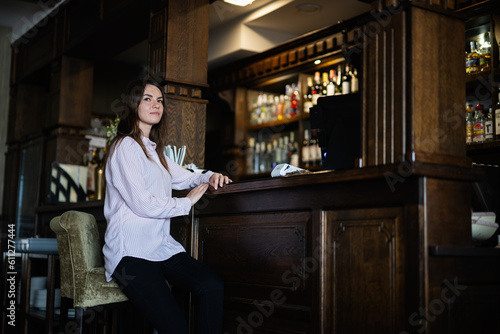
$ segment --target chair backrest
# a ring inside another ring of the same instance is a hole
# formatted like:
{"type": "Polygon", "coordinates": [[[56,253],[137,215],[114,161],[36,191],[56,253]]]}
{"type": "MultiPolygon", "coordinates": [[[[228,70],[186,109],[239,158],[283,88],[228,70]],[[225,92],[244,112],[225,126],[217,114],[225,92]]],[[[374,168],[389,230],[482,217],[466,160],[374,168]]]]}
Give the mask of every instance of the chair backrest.
{"type": "Polygon", "coordinates": [[[75,282],[83,282],[89,270],[99,267],[102,267],[104,263],[98,228],[94,216],[87,213],[76,211],[67,211],[60,216],[52,219],[50,223],[50,227],[56,234],[59,254],[61,275],[61,296],[74,299],[75,293],[75,282]]]}

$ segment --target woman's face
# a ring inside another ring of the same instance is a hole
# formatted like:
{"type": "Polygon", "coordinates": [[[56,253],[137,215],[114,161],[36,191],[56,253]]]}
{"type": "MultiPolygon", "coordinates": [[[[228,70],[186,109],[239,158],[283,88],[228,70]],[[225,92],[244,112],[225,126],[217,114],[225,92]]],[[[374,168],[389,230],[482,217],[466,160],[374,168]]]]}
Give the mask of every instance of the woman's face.
{"type": "Polygon", "coordinates": [[[142,131],[145,136],[149,136],[149,133],[153,125],[159,123],[163,113],[163,97],[161,91],[155,86],[147,84],[145,88],[144,92],[138,107],[139,127],[142,131]]]}

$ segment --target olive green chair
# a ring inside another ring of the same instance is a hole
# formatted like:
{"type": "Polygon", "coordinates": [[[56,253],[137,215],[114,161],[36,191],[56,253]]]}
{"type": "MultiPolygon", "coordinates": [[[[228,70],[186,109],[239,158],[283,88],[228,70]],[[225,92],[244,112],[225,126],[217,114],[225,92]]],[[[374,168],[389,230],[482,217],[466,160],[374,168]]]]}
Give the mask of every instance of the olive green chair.
{"type": "MultiPolygon", "coordinates": [[[[114,281],[106,282],[104,266],[104,261],[98,229],[94,215],[77,211],[67,211],[60,216],[53,218],[50,223],[50,228],[56,233],[60,263],[60,271],[61,297],[72,299],[75,310],[75,322],[78,327],[76,333],[82,333],[84,311],[90,308],[99,313],[105,305],[124,302],[127,298],[114,281]]],[[[67,306],[61,310],[61,321],[67,317],[67,306]]],[[[96,318],[96,314],[87,318],[96,318]]]]}

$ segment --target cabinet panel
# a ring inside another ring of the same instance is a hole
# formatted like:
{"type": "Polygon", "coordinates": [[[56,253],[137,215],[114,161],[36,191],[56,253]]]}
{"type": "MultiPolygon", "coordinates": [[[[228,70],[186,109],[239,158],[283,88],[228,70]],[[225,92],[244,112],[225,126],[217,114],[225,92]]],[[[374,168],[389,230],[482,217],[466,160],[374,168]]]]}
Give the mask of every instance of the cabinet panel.
{"type": "Polygon", "coordinates": [[[226,329],[249,326],[259,331],[279,328],[288,334],[293,328],[295,333],[303,332],[296,328],[308,328],[310,320],[310,312],[312,305],[312,291],[315,279],[319,273],[318,262],[315,267],[312,260],[311,212],[295,212],[248,214],[214,217],[199,217],[199,259],[217,272],[225,282],[225,299],[226,329]],[[262,318],[262,323],[257,325],[252,315],[262,318]]]}
{"type": "Polygon", "coordinates": [[[331,328],[331,333],[394,333],[396,328],[398,289],[398,268],[402,264],[397,262],[401,255],[396,253],[396,245],[398,241],[398,235],[402,221],[402,210],[398,208],[382,208],[378,209],[331,211],[325,211],[325,221],[332,246],[325,248],[332,254],[327,254],[326,279],[326,300],[332,300],[326,304],[325,313],[326,326],[331,328]]]}

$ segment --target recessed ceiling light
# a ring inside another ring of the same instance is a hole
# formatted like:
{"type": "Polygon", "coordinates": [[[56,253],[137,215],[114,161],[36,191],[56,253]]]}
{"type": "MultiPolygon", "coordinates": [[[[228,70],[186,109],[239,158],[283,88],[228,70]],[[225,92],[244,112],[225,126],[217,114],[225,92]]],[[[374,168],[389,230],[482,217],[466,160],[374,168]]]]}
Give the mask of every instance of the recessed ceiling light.
{"type": "Polygon", "coordinates": [[[318,13],[321,9],[322,8],[320,5],[311,3],[304,3],[296,6],[297,11],[303,14],[305,14],[309,15],[318,13]]]}
{"type": "Polygon", "coordinates": [[[241,6],[245,6],[250,4],[255,0],[224,0],[224,2],[235,5],[241,6]]]}

